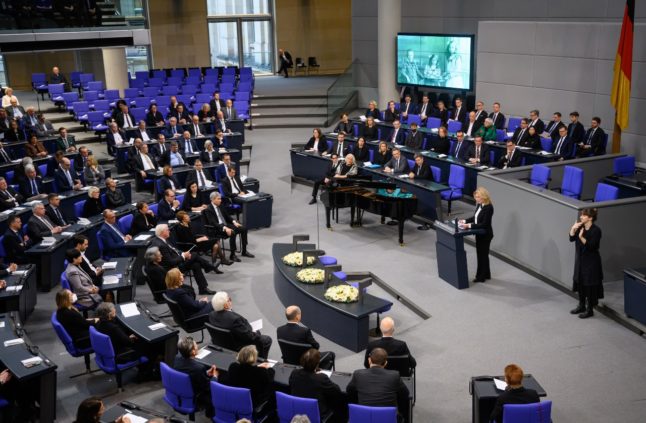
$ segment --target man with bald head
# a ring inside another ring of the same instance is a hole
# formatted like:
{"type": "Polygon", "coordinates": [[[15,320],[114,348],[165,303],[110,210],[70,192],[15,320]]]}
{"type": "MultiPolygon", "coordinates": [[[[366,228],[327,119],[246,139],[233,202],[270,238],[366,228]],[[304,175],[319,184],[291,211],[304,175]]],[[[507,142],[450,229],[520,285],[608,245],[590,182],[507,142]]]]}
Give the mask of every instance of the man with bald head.
{"type": "Polygon", "coordinates": [[[59,192],[69,191],[74,190],[80,190],[82,187],[82,185],[79,174],[71,167],[71,161],[66,157],[62,159],[62,160],[58,169],[55,170],[54,175],[54,180],[59,192]]]}
{"type": "Polygon", "coordinates": [[[380,328],[382,335],[380,339],[369,343],[366,349],[364,363],[364,367],[369,368],[369,359],[371,351],[376,348],[382,348],[387,352],[388,356],[409,356],[409,365],[412,369],[416,367],[416,361],[410,352],[405,341],[397,340],[393,337],[395,330],[395,321],[390,317],[384,317],[380,323],[380,328]]]}
{"type": "MultiPolygon", "coordinates": [[[[313,348],[318,350],[321,346],[314,338],[311,330],[301,322],[302,313],[300,308],[294,304],[285,308],[285,315],[288,323],[278,328],[277,329],[277,338],[279,341],[285,341],[303,344],[307,344],[313,348]]],[[[319,367],[323,369],[332,369],[334,365],[335,356],[334,352],[320,352],[321,357],[319,367]]],[[[298,363],[288,363],[291,364],[300,364],[298,363]]]]}

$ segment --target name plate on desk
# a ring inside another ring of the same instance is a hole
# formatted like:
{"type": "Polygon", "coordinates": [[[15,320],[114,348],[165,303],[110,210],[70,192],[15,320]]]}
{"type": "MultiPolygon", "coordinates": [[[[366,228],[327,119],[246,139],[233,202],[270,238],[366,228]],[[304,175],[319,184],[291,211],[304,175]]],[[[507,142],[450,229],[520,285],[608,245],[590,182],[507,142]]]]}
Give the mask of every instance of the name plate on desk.
{"type": "Polygon", "coordinates": [[[4,346],[6,347],[13,346],[17,345],[24,344],[24,340],[21,338],[14,338],[16,339],[12,339],[4,341],[4,346]]]}

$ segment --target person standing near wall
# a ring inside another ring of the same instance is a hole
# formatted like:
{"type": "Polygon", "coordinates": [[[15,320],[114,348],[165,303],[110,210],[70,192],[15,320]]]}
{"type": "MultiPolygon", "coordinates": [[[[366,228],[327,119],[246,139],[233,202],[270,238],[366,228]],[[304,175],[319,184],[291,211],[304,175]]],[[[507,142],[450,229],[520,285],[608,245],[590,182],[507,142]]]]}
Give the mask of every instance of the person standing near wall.
{"type": "Polygon", "coordinates": [[[581,211],[579,218],[571,228],[569,232],[570,241],[575,243],[576,250],[573,279],[573,291],[579,293],[579,306],[572,310],[570,314],[578,314],[583,319],[593,316],[593,307],[598,304],[598,299],[603,298],[604,294],[602,282],[603,274],[601,259],[599,250],[602,233],[600,228],[594,224],[597,218],[597,209],[587,208],[581,211]]]}
{"type": "Polygon", "coordinates": [[[285,78],[288,78],[288,73],[289,69],[292,65],[292,58],[291,54],[283,49],[279,49],[278,51],[279,55],[280,67],[278,71],[279,74],[283,72],[284,70],[285,78]]]}

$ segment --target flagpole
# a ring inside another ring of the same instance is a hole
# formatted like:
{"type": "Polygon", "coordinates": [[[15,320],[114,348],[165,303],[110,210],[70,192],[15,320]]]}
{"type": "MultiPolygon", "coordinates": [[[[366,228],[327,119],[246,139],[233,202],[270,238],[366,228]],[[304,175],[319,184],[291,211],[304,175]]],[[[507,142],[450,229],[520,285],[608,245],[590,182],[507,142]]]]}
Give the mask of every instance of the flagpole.
{"type": "Polygon", "coordinates": [[[614,129],[612,139],[612,153],[615,154],[620,153],[621,147],[621,136],[622,134],[621,129],[617,122],[617,115],[615,112],[614,129]]]}

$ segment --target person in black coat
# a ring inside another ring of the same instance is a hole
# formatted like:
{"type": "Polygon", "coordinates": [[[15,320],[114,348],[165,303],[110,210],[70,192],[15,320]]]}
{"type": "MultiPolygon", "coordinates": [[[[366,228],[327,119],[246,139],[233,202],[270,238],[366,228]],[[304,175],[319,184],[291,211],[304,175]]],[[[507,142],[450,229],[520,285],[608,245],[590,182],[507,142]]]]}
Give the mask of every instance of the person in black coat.
{"type": "Polygon", "coordinates": [[[424,157],[420,154],[416,154],[414,159],[415,165],[412,170],[409,174],[409,178],[412,179],[428,180],[432,180],[433,178],[432,172],[430,166],[425,162],[424,157]]]}
{"type": "Polygon", "coordinates": [[[378,140],[378,128],[374,121],[374,119],[369,117],[366,121],[363,126],[361,135],[368,141],[378,140]]]}
{"type": "Polygon", "coordinates": [[[336,384],[325,374],[319,372],[319,363],[322,356],[317,349],[312,348],[304,353],[300,362],[303,368],[295,369],[290,375],[289,380],[289,384],[291,395],[299,397],[317,399],[319,410],[321,416],[325,416],[334,410],[333,422],[343,422],[348,420],[345,417],[345,411],[347,404],[343,397],[340,387],[336,384]]]}
{"type": "Polygon", "coordinates": [[[161,294],[166,292],[166,279],[167,269],[162,266],[162,256],[158,247],[151,247],[146,250],[144,257],[146,263],[144,269],[150,287],[154,294],[156,301],[162,299],[161,294]]]}
{"type": "Polygon", "coordinates": [[[508,386],[505,391],[500,394],[497,399],[493,410],[490,416],[489,421],[496,423],[503,423],[504,404],[528,404],[541,402],[536,390],[527,389],[522,386],[522,382],[524,375],[522,369],[513,363],[505,367],[505,380],[508,386]]]}
{"type": "Polygon", "coordinates": [[[65,213],[60,206],[61,199],[57,193],[50,193],[47,197],[48,201],[48,205],[45,207],[46,215],[50,220],[56,226],[66,227],[73,223],[73,219],[69,218],[65,213]]]}
{"type": "Polygon", "coordinates": [[[440,154],[444,154],[448,155],[450,150],[450,141],[448,135],[448,131],[446,127],[442,126],[438,130],[438,134],[437,138],[430,137],[431,145],[430,150],[436,153],[440,154]]]}
{"type": "Polygon", "coordinates": [[[2,243],[5,250],[6,258],[10,263],[24,264],[28,264],[30,261],[25,252],[31,245],[31,240],[29,237],[22,233],[22,222],[20,216],[13,214],[8,217],[6,221],[8,228],[5,232],[2,243]]]}
{"type": "Polygon", "coordinates": [[[528,127],[527,133],[528,135],[519,141],[517,145],[524,147],[528,147],[535,150],[542,150],[542,145],[539,136],[535,127],[528,127]]]}
{"type": "Polygon", "coordinates": [[[160,220],[166,221],[175,219],[175,214],[179,211],[180,203],[176,198],[175,193],[172,189],[165,189],[164,194],[164,198],[159,201],[158,206],[158,216],[160,220]]]}
{"type": "Polygon", "coordinates": [[[56,318],[70,336],[75,347],[81,349],[90,348],[89,331],[89,327],[96,323],[96,319],[87,319],[73,306],[77,296],[67,289],[62,289],[56,293],[56,306],[57,304],[56,318]]]}
{"type": "Polygon", "coordinates": [[[449,112],[445,105],[443,101],[438,101],[436,105],[436,109],[433,110],[432,115],[432,116],[440,119],[441,123],[442,126],[446,126],[449,118],[449,112]]]}
{"type": "Polygon", "coordinates": [[[348,114],[347,113],[343,113],[340,121],[337,125],[334,131],[334,132],[338,133],[343,132],[346,134],[351,134],[352,132],[352,124],[349,120],[348,114]]]}
{"type": "Polygon", "coordinates": [[[4,177],[0,177],[0,211],[11,209],[20,205],[24,200],[23,196],[15,191],[12,187],[8,185],[6,180],[4,177]]]}
{"type": "Polygon", "coordinates": [[[229,238],[230,250],[229,260],[237,262],[241,260],[235,255],[236,247],[236,235],[240,234],[241,240],[242,257],[252,258],[256,257],[247,250],[247,228],[230,216],[225,207],[222,206],[222,195],[218,192],[212,192],[210,195],[211,204],[203,211],[203,217],[208,225],[212,226],[217,233],[217,236],[224,239],[229,238]]]}
{"type": "Polygon", "coordinates": [[[591,155],[596,156],[602,155],[606,153],[606,147],[604,144],[606,135],[603,129],[599,126],[601,121],[600,117],[592,117],[591,126],[585,134],[583,140],[578,145],[578,155],[583,157],[591,155]]]}
{"type": "Polygon", "coordinates": [[[149,111],[146,116],[146,125],[150,127],[161,127],[165,126],[165,121],[162,113],[158,111],[156,103],[149,106],[149,111]]]}
{"type": "Polygon", "coordinates": [[[579,113],[575,111],[570,113],[570,119],[571,123],[568,126],[568,136],[572,141],[575,145],[580,143],[584,141],[585,137],[585,130],[583,125],[579,121],[579,113]]]}
{"type": "MultiPolygon", "coordinates": [[[[286,308],[285,313],[288,323],[278,328],[277,329],[277,339],[292,342],[303,344],[309,344],[313,349],[318,350],[320,345],[313,336],[311,329],[301,323],[302,312],[298,306],[293,305],[286,308]]],[[[324,369],[331,370],[334,366],[335,356],[335,352],[322,352],[319,356],[316,366],[324,369]]],[[[288,364],[300,364],[297,362],[291,362],[288,364]]]]}
{"type": "Polygon", "coordinates": [[[88,197],[84,203],[82,213],[82,217],[88,218],[99,215],[103,212],[104,208],[100,198],[100,189],[97,187],[91,186],[88,191],[88,197]]]}
{"type": "Polygon", "coordinates": [[[214,414],[214,408],[211,400],[210,383],[211,378],[218,378],[218,372],[215,364],[210,367],[195,360],[198,350],[197,344],[192,337],[188,336],[182,338],[178,343],[178,350],[179,354],[174,358],[173,368],[180,372],[185,373],[189,376],[195,397],[196,404],[200,409],[204,409],[207,417],[212,418],[214,414]]]}
{"type": "MultiPolygon", "coordinates": [[[[382,338],[370,342],[366,348],[364,362],[364,368],[370,368],[369,359],[372,349],[381,348],[385,350],[389,356],[409,356],[409,368],[416,368],[416,361],[410,351],[406,342],[396,339],[393,337],[395,330],[395,322],[391,317],[387,316],[380,321],[380,329],[382,334],[382,338]]],[[[401,376],[409,376],[409,374],[404,374],[401,376]]],[[[387,365],[387,368],[393,369],[387,365]]]]}
{"type": "Polygon", "coordinates": [[[370,152],[368,148],[365,143],[365,139],[362,137],[360,137],[353,148],[353,154],[357,163],[362,163],[370,161],[370,152]]]}
{"type": "Polygon", "coordinates": [[[515,143],[510,138],[506,142],[507,151],[505,155],[501,156],[498,162],[498,169],[504,169],[511,168],[520,166],[522,162],[521,152],[517,149],[515,143]]]}
{"type": "Polygon", "coordinates": [[[392,122],[400,119],[400,114],[399,110],[396,109],[394,101],[388,101],[388,106],[384,113],[384,121],[387,122],[392,122]]]}
{"type": "Polygon", "coordinates": [[[481,165],[488,165],[490,158],[489,150],[488,146],[483,144],[483,140],[481,136],[476,136],[474,140],[474,144],[470,146],[467,151],[466,158],[469,162],[469,163],[481,165]]]}
{"type": "Polygon", "coordinates": [[[318,127],[313,130],[313,135],[308,141],[304,148],[307,151],[316,152],[320,155],[324,154],[327,150],[328,146],[324,136],[322,132],[318,127]]]}
{"type": "Polygon", "coordinates": [[[405,140],[404,145],[409,148],[416,149],[421,149],[423,146],[423,134],[418,131],[418,124],[414,122],[410,124],[410,130],[409,130],[405,140]]]}
{"type": "Polygon", "coordinates": [[[196,299],[193,291],[184,287],[184,277],[181,271],[177,268],[172,268],[167,273],[165,277],[166,290],[165,295],[171,300],[175,301],[184,314],[187,319],[199,316],[201,321],[205,322],[208,320],[209,314],[213,309],[211,304],[207,297],[196,299]]]}
{"type": "Polygon", "coordinates": [[[218,152],[214,147],[212,141],[208,140],[204,144],[204,151],[200,152],[200,161],[204,163],[219,162],[220,160],[220,156],[218,152]]]}
{"type": "Polygon", "coordinates": [[[268,401],[273,404],[274,398],[273,382],[275,373],[274,369],[270,367],[270,363],[264,362],[256,365],[258,358],[258,353],[254,345],[248,345],[239,350],[236,360],[228,367],[228,384],[231,386],[245,388],[249,389],[250,391],[254,408],[268,401]]]}
{"type": "Polygon", "coordinates": [[[128,233],[133,237],[141,233],[154,229],[157,223],[157,219],[153,211],[149,209],[148,204],[142,201],[141,201],[136,204],[137,211],[134,214],[133,220],[130,229],[128,233]]]}
{"type": "MultiPolygon", "coordinates": [[[[174,227],[177,244],[179,249],[184,251],[188,251],[194,248],[195,252],[204,252],[209,254],[212,258],[214,264],[219,257],[225,265],[229,263],[224,256],[223,250],[221,250],[218,238],[210,238],[202,234],[196,233],[194,228],[191,224],[191,217],[187,212],[182,210],[177,213],[177,219],[179,224],[174,227]]],[[[214,271],[217,275],[223,273],[217,269],[220,264],[216,263],[214,271]]]]}
{"type": "Polygon", "coordinates": [[[367,111],[366,109],[365,117],[367,118],[380,119],[380,111],[378,110],[376,100],[375,102],[374,100],[369,102],[369,105],[367,111]]]}
{"type": "Polygon", "coordinates": [[[558,135],[553,144],[553,153],[559,156],[559,162],[573,157],[575,150],[575,146],[570,138],[567,133],[567,128],[563,126],[558,129],[558,135]]]}
{"type": "Polygon", "coordinates": [[[494,211],[489,193],[484,187],[478,187],[474,193],[474,198],[477,204],[476,210],[474,216],[465,220],[459,220],[460,226],[464,229],[477,229],[482,230],[482,233],[476,233],[477,270],[475,278],[472,282],[483,282],[491,278],[489,262],[489,250],[491,241],[493,237],[492,223],[492,219],[494,211]]]}
{"type": "Polygon", "coordinates": [[[162,191],[164,191],[169,189],[173,191],[177,190],[182,188],[182,187],[177,179],[173,174],[173,168],[169,165],[165,165],[163,169],[163,175],[160,179],[159,185],[162,191]]]}
{"type": "Polygon", "coordinates": [[[599,251],[602,234],[600,228],[594,224],[597,218],[597,209],[587,208],[582,210],[579,218],[571,228],[569,234],[570,241],[575,243],[576,251],[573,278],[573,291],[579,293],[579,306],[571,311],[572,314],[579,314],[579,318],[588,318],[593,316],[593,307],[598,304],[598,299],[604,298],[603,281],[603,272],[601,258],[599,251]]]}
{"type": "Polygon", "coordinates": [[[375,152],[373,159],[373,164],[377,164],[383,167],[390,161],[392,157],[392,153],[388,147],[387,143],[382,141],[379,144],[377,152],[375,152]]]}

